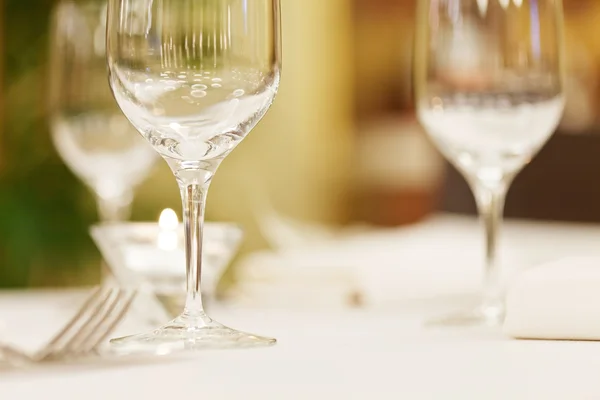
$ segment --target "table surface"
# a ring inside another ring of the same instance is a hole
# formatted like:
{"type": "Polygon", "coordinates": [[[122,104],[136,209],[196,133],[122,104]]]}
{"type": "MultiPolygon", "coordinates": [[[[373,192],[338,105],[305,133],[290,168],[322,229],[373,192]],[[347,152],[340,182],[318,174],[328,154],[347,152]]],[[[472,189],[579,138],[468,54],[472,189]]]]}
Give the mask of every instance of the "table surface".
{"type": "MultiPolygon", "coordinates": [[[[106,363],[74,366],[51,366],[32,370],[0,371],[0,399],[171,399],[196,397],[208,399],[600,399],[600,344],[592,342],[517,341],[504,337],[500,330],[487,328],[433,329],[422,325],[426,317],[470,302],[469,295],[391,302],[366,309],[290,309],[217,306],[210,313],[222,322],[234,327],[276,337],[280,342],[273,348],[246,350],[205,351],[186,359],[172,358],[132,361],[125,364],[106,363]]],[[[0,314],[4,323],[4,337],[23,345],[31,345],[50,335],[79,303],[85,294],[79,291],[57,292],[7,292],[0,295],[0,314]]],[[[546,249],[541,257],[557,257],[588,249],[588,254],[600,253],[591,246],[600,234],[600,227],[514,222],[507,227],[508,236],[532,249],[546,249]],[[534,246],[532,236],[543,239],[534,246]]],[[[462,224],[462,220],[443,219],[428,222],[435,229],[462,224]]],[[[137,322],[127,320],[121,330],[130,331],[137,322]]],[[[391,239],[397,233],[387,232],[391,239]]]]}

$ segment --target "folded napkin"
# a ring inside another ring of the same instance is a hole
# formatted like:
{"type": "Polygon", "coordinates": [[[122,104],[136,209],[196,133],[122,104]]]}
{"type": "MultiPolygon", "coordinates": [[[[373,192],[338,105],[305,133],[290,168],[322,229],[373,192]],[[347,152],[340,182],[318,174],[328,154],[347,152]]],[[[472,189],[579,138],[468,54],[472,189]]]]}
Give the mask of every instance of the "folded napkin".
{"type": "Polygon", "coordinates": [[[600,257],[572,257],[542,265],[523,272],[509,288],[507,295],[507,313],[503,331],[508,335],[516,338],[531,339],[578,340],[600,340],[600,257]]]}

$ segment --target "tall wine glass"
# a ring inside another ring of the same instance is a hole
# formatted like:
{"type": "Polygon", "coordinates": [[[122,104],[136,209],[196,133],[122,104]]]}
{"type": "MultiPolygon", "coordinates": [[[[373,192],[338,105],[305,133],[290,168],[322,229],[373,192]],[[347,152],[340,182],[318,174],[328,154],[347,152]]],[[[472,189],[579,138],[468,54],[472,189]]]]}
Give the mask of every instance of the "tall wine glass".
{"type": "Polygon", "coordinates": [[[476,309],[436,321],[442,324],[464,324],[481,323],[494,325],[503,321],[504,307],[497,255],[497,242],[506,192],[514,177],[535,155],[555,130],[564,109],[562,7],[561,0],[422,0],[419,7],[415,52],[415,89],[418,117],[433,141],[446,158],[462,173],[473,191],[486,234],[485,284],[482,302],[476,309]]]}
{"type": "Polygon", "coordinates": [[[134,189],[147,177],[158,157],[151,147],[136,133],[115,103],[106,81],[107,72],[105,43],[106,21],[106,2],[101,0],[61,0],[55,7],[52,18],[50,58],[49,104],[52,139],[59,154],[72,171],[96,194],[99,218],[106,223],[129,219],[134,189]]]}
{"type": "Polygon", "coordinates": [[[203,308],[200,290],[202,263],[202,239],[205,202],[210,183],[221,162],[245,137],[266,113],[275,97],[280,79],[280,19],[279,0],[109,0],[107,39],[109,79],[116,101],[130,121],[170,166],[179,185],[183,203],[187,272],[187,297],[184,311],[179,317],[153,332],[113,340],[114,347],[129,350],[148,350],[160,353],[188,349],[270,345],[276,343],[274,339],[249,334],[225,327],[207,316],[203,308]]]}

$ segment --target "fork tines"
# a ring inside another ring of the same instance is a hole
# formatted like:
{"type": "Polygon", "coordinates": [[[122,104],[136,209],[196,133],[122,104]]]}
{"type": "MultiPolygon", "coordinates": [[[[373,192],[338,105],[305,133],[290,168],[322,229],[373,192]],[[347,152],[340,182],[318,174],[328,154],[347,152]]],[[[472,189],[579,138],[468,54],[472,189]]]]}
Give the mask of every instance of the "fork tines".
{"type": "Polygon", "coordinates": [[[47,345],[36,358],[40,361],[55,359],[82,357],[96,352],[99,348],[124,317],[132,303],[136,294],[134,291],[117,288],[105,288],[99,287],[87,299],[75,315],[53,339],[47,345]]]}

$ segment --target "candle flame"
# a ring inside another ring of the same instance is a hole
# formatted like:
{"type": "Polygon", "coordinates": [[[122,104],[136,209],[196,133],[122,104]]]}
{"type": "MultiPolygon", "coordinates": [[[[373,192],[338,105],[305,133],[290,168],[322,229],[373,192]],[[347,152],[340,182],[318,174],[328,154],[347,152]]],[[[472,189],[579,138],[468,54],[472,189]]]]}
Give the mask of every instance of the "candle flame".
{"type": "Polygon", "coordinates": [[[177,229],[179,222],[177,215],[175,211],[169,208],[162,210],[160,215],[158,224],[160,229],[163,230],[173,231],[177,229]]]}

